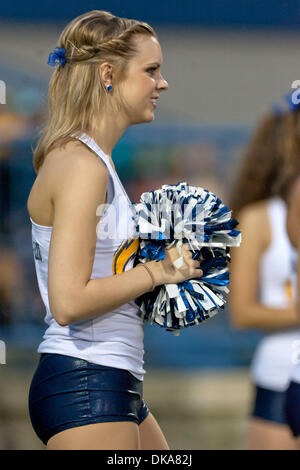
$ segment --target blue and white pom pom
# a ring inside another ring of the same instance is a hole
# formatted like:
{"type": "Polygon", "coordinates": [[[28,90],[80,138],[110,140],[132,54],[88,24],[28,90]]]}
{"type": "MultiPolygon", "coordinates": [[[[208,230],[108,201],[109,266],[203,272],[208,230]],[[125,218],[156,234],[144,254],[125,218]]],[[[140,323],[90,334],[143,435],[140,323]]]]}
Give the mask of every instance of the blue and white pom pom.
{"type": "Polygon", "coordinates": [[[179,183],[175,185],[163,185],[161,189],[149,192],[143,193],[139,203],[135,204],[137,233],[140,238],[140,247],[136,260],[136,264],[154,260],[158,261],[165,258],[165,250],[176,244],[179,256],[174,263],[175,267],[180,268],[184,262],[181,249],[183,243],[188,243],[193,253],[193,259],[202,259],[200,268],[203,272],[202,276],[196,279],[188,280],[178,284],[170,284],[162,285],[136,299],[136,303],[140,308],[140,314],[144,322],[155,323],[178,336],[181,329],[198,324],[216,314],[220,308],[223,308],[226,301],[225,296],[229,291],[227,287],[229,283],[229,273],[227,265],[230,261],[229,248],[239,246],[241,241],[241,233],[235,229],[238,222],[231,217],[231,212],[216,195],[202,188],[190,186],[186,183],[179,183]]]}

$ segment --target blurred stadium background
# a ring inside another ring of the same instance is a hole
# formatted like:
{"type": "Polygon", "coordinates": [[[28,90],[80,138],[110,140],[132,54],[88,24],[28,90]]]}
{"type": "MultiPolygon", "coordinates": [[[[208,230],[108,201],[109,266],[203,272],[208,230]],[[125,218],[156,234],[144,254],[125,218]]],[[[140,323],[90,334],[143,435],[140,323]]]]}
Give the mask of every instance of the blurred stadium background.
{"type": "MultiPolygon", "coordinates": [[[[293,81],[300,78],[298,59],[300,12],[297,2],[272,0],[238,0],[203,2],[189,0],[140,2],[136,0],[85,1],[41,2],[30,0],[24,3],[16,0],[2,3],[0,7],[0,79],[6,84],[6,104],[0,104],[0,339],[6,343],[6,364],[0,365],[0,449],[44,449],[34,434],[29,421],[27,406],[28,389],[38,358],[36,351],[44,330],[44,308],[40,299],[35,275],[31,241],[31,226],[26,207],[27,198],[35,176],[32,164],[32,152],[47,104],[47,86],[52,70],[47,64],[48,54],[54,49],[61,30],[73,17],[92,9],[104,9],[118,15],[146,20],[156,28],[162,47],[164,58],[162,71],[169,84],[169,91],[161,95],[154,123],[131,127],[114,149],[113,157],[120,176],[133,201],[138,201],[141,192],[159,187],[163,184],[184,181],[213,191],[226,203],[235,173],[252,130],[260,117],[289,90],[293,81]]],[[[145,326],[145,365],[147,372],[144,385],[145,398],[164,431],[171,449],[246,449],[247,414],[251,405],[251,387],[249,377],[249,366],[254,349],[263,331],[237,331],[230,325],[230,312],[226,309],[218,315],[200,326],[188,329],[176,337],[156,326],[145,326]]]]}

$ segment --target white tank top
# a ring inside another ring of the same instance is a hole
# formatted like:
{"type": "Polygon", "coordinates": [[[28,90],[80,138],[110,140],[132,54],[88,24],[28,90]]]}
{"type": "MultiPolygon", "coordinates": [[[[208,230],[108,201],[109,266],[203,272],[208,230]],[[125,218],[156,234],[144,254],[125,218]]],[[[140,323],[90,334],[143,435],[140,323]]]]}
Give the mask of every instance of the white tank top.
{"type": "MultiPolygon", "coordinates": [[[[66,326],[60,326],[55,320],[50,311],[48,295],[48,261],[52,227],[39,225],[30,218],[32,225],[32,238],[34,258],[38,284],[41,296],[46,309],[45,321],[48,327],[38,348],[38,353],[56,353],[84,359],[93,363],[127,370],[139,380],[143,380],[145,372],[143,365],[144,350],[143,346],[144,334],[143,322],[138,315],[139,309],[133,300],[113,311],[100,315],[93,319],[76,323],[66,326]]],[[[135,226],[133,220],[133,210],[132,205],[118,176],[112,167],[109,158],[86,133],[77,138],[87,145],[105,164],[109,173],[109,181],[107,193],[107,205],[97,227],[97,239],[93,267],[90,279],[102,278],[126,271],[133,267],[134,258],[138,247],[138,240],[135,236],[135,226]]]]}
{"type": "MultiPolygon", "coordinates": [[[[295,269],[296,258],[295,251],[289,241],[286,231],[286,206],[283,200],[276,197],[268,200],[267,205],[269,217],[271,236],[271,241],[270,245],[261,258],[260,269],[260,299],[261,303],[268,307],[282,309],[286,308],[291,300],[295,301],[296,297],[297,276],[295,269]]],[[[293,328],[267,334],[259,344],[254,356],[251,369],[254,382],[258,385],[265,388],[277,391],[284,391],[288,386],[292,371],[295,366],[292,359],[294,344],[300,336],[300,328],[293,328]]]]}

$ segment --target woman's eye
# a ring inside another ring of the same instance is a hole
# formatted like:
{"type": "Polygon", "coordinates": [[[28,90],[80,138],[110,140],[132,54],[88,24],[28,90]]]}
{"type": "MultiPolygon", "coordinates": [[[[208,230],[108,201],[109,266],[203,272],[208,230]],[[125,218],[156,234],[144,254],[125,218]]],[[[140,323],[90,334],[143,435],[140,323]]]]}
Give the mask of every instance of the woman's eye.
{"type": "Polygon", "coordinates": [[[150,68],[146,70],[148,71],[147,72],[151,74],[149,75],[153,75],[155,73],[156,69],[157,68],[150,68]]]}

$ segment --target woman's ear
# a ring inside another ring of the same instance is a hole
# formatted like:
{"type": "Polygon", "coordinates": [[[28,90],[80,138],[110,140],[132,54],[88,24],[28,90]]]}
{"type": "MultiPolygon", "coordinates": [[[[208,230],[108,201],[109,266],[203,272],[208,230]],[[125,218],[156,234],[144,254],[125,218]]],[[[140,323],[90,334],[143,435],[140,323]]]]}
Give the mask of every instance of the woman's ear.
{"type": "Polygon", "coordinates": [[[106,90],[108,85],[112,85],[112,72],[113,68],[111,64],[107,62],[104,62],[98,67],[99,77],[103,85],[106,88],[106,90]]]}

